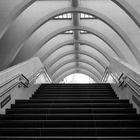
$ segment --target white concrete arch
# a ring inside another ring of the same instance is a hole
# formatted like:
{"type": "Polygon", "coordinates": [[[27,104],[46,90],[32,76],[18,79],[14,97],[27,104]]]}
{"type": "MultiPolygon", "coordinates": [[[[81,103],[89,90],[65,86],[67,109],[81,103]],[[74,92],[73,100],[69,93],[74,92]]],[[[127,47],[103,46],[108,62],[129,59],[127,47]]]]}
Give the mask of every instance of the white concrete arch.
{"type": "MultiPolygon", "coordinates": [[[[90,56],[90,54],[88,54],[88,55],[83,52],[82,52],[78,55],[80,55],[79,58],[79,60],[84,62],[87,63],[87,62],[94,66],[95,68],[96,66],[99,72],[100,70],[100,73],[103,73],[106,67],[105,65],[104,67],[104,62],[101,62],[103,61],[99,59],[95,56],[90,56]],[[86,58],[84,58],[85,55],[86,58]],[[82,55],[82,59],[81,57],[82,55]],[[95,62],[93,63],[91,62],[95,62]],[[96,62],[96,65],[95,63],[96,62]]],[[[64,60],[62,59],[66,57],[73,56],[74,55],[74,51],[69,51],[71,52],[66,53],[66,55],[61,58],[57,61],[55,62],[57,63],[55,63],[49,67],[49,64],[48,66],[49,62],[47,65],[46,62],[43,62],[44,64],[47,68],[47,69],[51,69],[51,67],[54,67],[54,64],[56,68],[59,64],[58,65],[59,61],[64,60]]]]}
{"type": "MultiPolygon", "coordinates": [[[[116,52],[115,53],[119,55],[119,57],[125,61],[126,61],[126,60],[123,54],[122,53],[112,41],[101,33],[94,29],[82,26],[79,26],[75,28],[74,26],[66,26],[66,27],[59,29],[46,36],[45,38],[36,44],[37,45],[33,47],[36,49],[29,50],[30,54],[30,56],[28,56],[29,59],[35,52],[36,51],[40,49],[41,49],[42,46],[46,44],[49,40],[53,39],[53,38],[61,33],[62,33],[69,30],[84,30],[90,32],[101,39],[102,40],[112,49],[116,52]]],[[[23,53],[26,51],[24,50],[26,49],[22,48],[22,52],[21,50],[17,56],[18,60],[20,60],[20,56],[24,54],[23,53]]],[[[27,45],[26,48],[30,49],[27,45]]],[[[27,56],[28,52],[25,55],[27,56]]]]}
{"type": "MultiPolygon", "coordinates": [[[[71,62],[75,62],[75,59],[67,59],[69,60],[65,60],[55,68],[50,68],[52,67],[48,68],[47,66],[47,69],[49,73],[49,74],[53,75],[53,73],[55,73],[58,69],[59,71],[59,67],[60,68],[66,64],[71,62]]],[[[79,63],[81,63],[90,65],[94,70],[95,68],[97,72],[98,70],[98,72],[102,77],[104,72],[100,70],[100,68],[94,64],[92,62],[81,59],[80,60],[79,58],[77,63],[81,62],[79,63]]],[[[59,62],[58,61],[58,63],[59,63],[59,62]]]]}
{"type": "MultiPolygon", "coordinates": [[[[100,60],[96,60],[86,55],[82,54],[79,55],[78,53],[78,59],[85,61],[84,62],[88,61],[94,64],[95,65],[103,72],[105,71],[105,68],[97,61],[101,61],[100,60]]],[[[69,55],[68,56],[69,58],[69,55]]],[[[94,57],[95,57],[95,56],[94,55],[94,57]]]]}
{"type": "MultiPolygon", "coordinates": [[[[3,36],[10,26],[15,19],[25,10],[35,2],[37,0],[28,0],[20,1],[16,0],[18,1],[12,1],[12,4],[14,3],[16,6],[9,12],[11,13],[6,13],[9,15],[5,15],[5,18],[3,19],[1,19],[0,26],[0,38],[3,36]],[[18,4],[16,3],[19,2],[18,4]]],[[[9,5],[11,4],[10,2],[6,0],[2,0],[1,2],[0,0],[0,5],[3,7],[6,3],[6,5],[10,4],[9,5]]],[[[1,13],[2,15],[2,10],[1,13]]],[[[1,10],[1,6],[0,8],[1,10]]],[[[8,8],[10,8],[9,6],[8,8]]],[[[7,10],[6,8],[5,10],[7,10]]]]}
{"type": "Polygon", "coordinates": [[[97,17],[98,18],[104,22],[116,32],[122,40],[123,40],[130,50],[135,57],[136,59],[139,63],[140,65],[140,59],[139,54],[140,56],[140,51],[138,49],[135,45],[133,41],[131,41],[131,40],[127,34],[112,20],[105,15],[102,15],[104,14],[98,12],[93,9],[86,8],[80,7],[79,7],[75,9],[75,11],[80,12],[84,11],[85,13],[90,14],[97,17]]]}
{"type": "MultiPolygon", "coordinates": [[[[97,61],[105,68],[109,65],[109,62],[106,62],[100,58],[94,55],[90,52],[84,51],[83,50],[76,53],[80,54],[78,55],[82,54],[86,55],[96,60],[97,61]]],[[[49,62],[47,66],[48,67],[50,67],[54,64],[59,60],[66,56],[71,54],[75,54],[75,51],[71,50],[73,51],[67,51],[60,55],[54,58],[53,61],[49,62]]],[[[48,59],[47,61],[49,61],[48,59]]]]}
{"type": "Polygon", "coordinates": [[[122,9],[130,16],[128,17],[132,17],[131,18],[140,29],[140,16],[136,10],[136,9],[133,8],[127,1],[128,0],[112,0],[112,2],[114,2],[116,4],[122,9]]]}
{"type": "MultiPolygon", "coordinates": [[[[37,1],[35,0],[25,0],[27,1],[23,1],[15,8],[13,10],[9,15],[10,16],[6,18],[7,20],[8,21],[4,21],[3,24],[2,28],[3,27],[3,30],[6,26],[8,23],[9,24],[15,19],[25,10],[35,2],[37,1]],[[3,26],[4,26],[5,26],[5,27],[4,27],[3,26]]],[[[135,9],[131,7],[131,6],[127,1],[123,0],[112,0],[112,2],[113,2],[126,12],[136,24],[136,25],[140,27],[140,17],[136,10],[135,9]]]]}
{"type": "Polygon", "coordinates": [[[121,52],[112,41],[101,33],[94,29],[83,26],[76,26],[78,27],[71,26],[67,26],[67,27],[59,29],[54,32],[53,32],[48,36],[47,36],[37,44],[36,44],[35,48],[39,48],[35,50],[38,50],[50,40],[54,37],[61,33],[65,32],[69,30],[84,30],[89,32],[98,37],[102,40],[111,48],[119,55],[119,57],[126,61],[126,60],[122,53],[121,52]]]}
{"type": "MultiPolygon", "coordinates": [[[[61,13],[72,12],[83,12],[88,13],[92,15],[99,16],[97,12],[96,14],[96,11],[91,10],[83,8],[80,7],[80,8],[75,11],[72,11],[75,9],[71,8],[67,8],[62,10],[63,11],[59,10],[58,11],[62,11],[58,14],[58,12],[55,14],[57,15],[49,14],[52,16],[48,16],[48,14],[46,18],[43,19],[45,20],[41,20],[33,26],[32,27],[28,32],[23,38],[22,36],[22,41],[20,42],[23,42],[27,39],[25,38],[29,38],[29,36],[31,36],[33,32],[35,32],[36,29],[40,27],[40,26],[44,24],[44,22],[48,21],[50,19],[54,16],[61,14],[61,13]]],[[[111,25],[111,27],[115,28],[118,33],[119,29],[118,31],[119,28],[116,28],[119,26],[113,26],[116,24],[112,22],[114,21],[110,22],[110,20],[103,16],[103,15],[99,17],[101,18],[100,19],[104,21],[109,25],[111,25]]],[[[133,52],[133,50],[135,50],[134,51],[137,55],[134,55],[137,57],[138,56],[138,51],[137,51],[134,49],[131,51],[133,52]]],[[[133,48],[135,48],[135,47],[136,46],[132,45],[132,43],[126,43],[131,45],[129,46],[134,46],[133,48]]],[[[120,31],[121,33],[123,32],[121,31],[120,31]]],[[[124,35],[123,33],[122,37],[124,35]]],[[[128,38],[126,37],[128,40],[129,40],[128,38]]],[[[131,41],[127,41],[129,42],[131,41]]]]}
{"type": "MultiPolygon", "coordinates": [[[[66,46],[67,45],[75,43],[75,41],[73,40],[69,40],[71,41],[62,42],[64,43],[59,44],[53,48],[52,49],[51,51],[44,53],[46,54],[42,56],[41,60],[44,61],[50,56],[52,55],[50,54],[52,54],[61,48],[66,46]]],[[[110,56],[103,50],[102,50],[97,46],[93,43],[86,41],[86,42],[82,40],[78,40],[80,41],[77,41],[77,43],[82,43],[87,45],[91,47],[92,48],[93,48],[103,55],[109,62],[110,60],[110,56]]]]}
{"type": "MultiPolygon", "coordinates": [[[[71,40],[65,41],[56,45],[53,47],[51,47],[53,48],[48,51],[46,51],[46,52],[41,58],[41,59],[43,62],[46,58],[47,60],[47,57],[60,48],[66,45],[77,43],[84,44],[90,46],[94,48],[100,52],[104,53],[108,58],[111,57],[107,54],[108,53],[104,51],[106,50],[104,50],[94,43],[93,43],[89,41],[85,40],[81,39],[83,40],[79,39],[81,40],[71,40]]],[[[119,53],[118,55],[117,53],[112,47],[112,52],[113,50],[116,55],[116,57],[119,57],[119,53]]]]}
{"type": "MultiPolygon", "coordinates": [[[[130,48],[129,48],[131,51],[133,54],[133,50],[132,50],[130,49],[133,45],[133,49],[135,48],[135,47],[131,41],[130,40],[124,32],[123,34],[123,30],[122,32],[119,27],[114,23],[112,22],[114,21],[112,21],[103,15],[99,13],[97,13],[97,12],[86,8],[80,7],[79,6],[76,10],[74,9],[70,12],[85,12],[92,15],[96,16],[103,21],[116,32],[127,45],[129,47],[130,45],[130,48]]],[[[138,51],[136,51],[134,52],[138,53],[138,51]]],[[[139,57],[138,58],[139,60],[139,57]]]]}
{"type": "MultiPolygon", "coordinates": [[[[41,59],[43,61],[49,57],[52,53],[65,46],[66,45],[77,43],[87,45],[97,50],[98,51],[109,60],[110,58],[109,54],[108,54],[98,46],[95,44],[85,40],[80,40],[76,41],[74,40],[71,40],[64,42],[57,45],[53,47],[50,51],[45,53],[46,54],[42,56],[41,59]]],[[[118,56],[119,58],[119,54],[115,54],[118,56]]]]}

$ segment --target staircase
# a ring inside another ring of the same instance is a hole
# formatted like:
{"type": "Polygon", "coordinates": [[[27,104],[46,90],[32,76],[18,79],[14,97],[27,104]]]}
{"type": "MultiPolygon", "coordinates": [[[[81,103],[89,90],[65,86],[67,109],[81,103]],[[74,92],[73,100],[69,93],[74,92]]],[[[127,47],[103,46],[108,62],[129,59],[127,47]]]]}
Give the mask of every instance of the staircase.
{"type": "Polygon", "coordinates": [[[128,100],[119,100],[113,91],[109,84],[43,84],[32,97],[28,100],[17,100],[16,103],[11,106],[11,109],[7,109],[6,115],[0,115],[0,139],[3,140],[140,140],[140,117],[136,114],[136,110],[132,108],[132,106],[128,100]]]}

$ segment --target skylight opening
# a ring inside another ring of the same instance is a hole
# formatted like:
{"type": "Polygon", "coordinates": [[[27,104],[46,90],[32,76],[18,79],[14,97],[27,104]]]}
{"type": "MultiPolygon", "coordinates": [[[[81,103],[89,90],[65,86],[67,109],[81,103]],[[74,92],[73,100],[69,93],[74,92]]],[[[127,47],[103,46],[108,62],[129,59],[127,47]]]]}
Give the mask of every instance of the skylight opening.
{"type": "MultiPolygon", "coordinates": [[[[66,14],[62,14],[53,18],[53,19],[60,20],[71,20],[72,18],[72,13],[64,13],[66,14]]],[[[88,14],[83,13],[79,13],[80,15],[80,19],[96,19],[96,17],[88,14]]]]}
{"type": "Polygon", "coordinates": [[[80,13],[80,19],[95,19],[97,18],[93,16],[88,14],[82,13],[80,13]]]}
{"type": "Polygon", "coordinates": [[[70,30],[63,33],[64,34],[73,34],[73,30],[70,30]]]}
{"type": "Polygon", "coordinates": [[[78,73],[74,73],[76,74],[72,74],[64,78],[60,83],[95,83],[95,81],[90,77],[84,74],[78,73]]]}
{"type": "MultiPolygon", "coordinates": [[[[70,31],[63,32],[62,34],[73,34],[74,31],[72,30],[68,30],[70,31]]],[[[79,34],[90,34],[90,32],[82,30],[78,31],[81,33],[79,34]]]]}
{"type": "Polygon", "coordinates": [[[80,30],[80,34],[89,34],[90,32],[84,30],[80,30]]]}
{"type": "Polygon", "coordinates": [[[72,14],[70,13],[66,13],[61,15],[60,15],[53,18],[53,19],[60,20],[71,20],[72,18],[72,14]]]}

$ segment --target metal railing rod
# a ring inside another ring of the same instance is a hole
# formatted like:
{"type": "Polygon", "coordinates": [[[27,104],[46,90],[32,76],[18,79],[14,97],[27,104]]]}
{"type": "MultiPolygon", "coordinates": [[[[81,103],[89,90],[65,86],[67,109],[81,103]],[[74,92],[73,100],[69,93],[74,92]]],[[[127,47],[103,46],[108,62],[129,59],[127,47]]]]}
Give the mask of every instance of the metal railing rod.
{"type": "Polygon", "coordinates": [[[8,80],[2,84],[0,85],[0,89],[1,88],[10,83],[21,76],[21,74],[17,75],[8,80]]]}
{"type": "Polygon", "coordinates": [[[43,70],[43,68],[40,69],[34,74],[29,78],[30,83],[35,79],[36,79],[42,74],[43,70]]]}
{"type": "Polygon", "coordinates": [[[127,77],[137,85],[140,87],[140,83],[139,83],[130,76],[128,74],[124,75],[127,77]]]}
{"type": "Polygon", "coordinates": [[[13,84],[9,87],[0,93],[0,97],[4,96],[4,95],[15,87],[20,84],[20,83],[26,87],[28,87],[29,81],[23,74],[18,74],[20,75],[17,75],[4,83],[4,84],[1,85],[0,88],[2,88],[10,83],[15,80],[18,79],[18,82],[17,82],[13,84]],[[22,83],[22,78],[21,80],[22,77],[26,80],[25,84],[23,81],[22,83]]]}
{"type": "Polygon", "coordinates": [[[107,67],[106,68],[102,82],[103,81],[104,83],[104,78],[105,80],[108,74],[112,76],[111,77],[117,82],[115,83],[118,83],[118,79],[117,78],[111,70],[107,67]]]}
{"type": "Polygon", "coordinates": [[[18,86],[20,82],[17,82],[15,83],[11,86],[2,92],[1,91],[0,98],[6,94],[11,90],[17,86],[18,86]]]}
{"type": "Polygon", "coordinates": [[[29,87],[30,83],[35,79],[37,79],[43,72],[46,76],[47,78],[51,83],[51,80],[48,75],[45,69],[46,68],[42,68],[40,69],[28,79],[27,77],[22,74],[17,75],[8,80],[2,84],[1,83],[0,88],[2,88],[10,83],[15,80],[18,79],[18,81],[13,84],[9,87],[0,93],[0,97],[4,96],[5,94],[14,88],[18,85],[21,84],[25,87],[29,87]],[[27,81],[23,82],[22,80],[24,80],[21,78],[23,78],[27,81]]]}
{"type": "Polygon", "coordinates": [[[140,94],[129,82],[125,81],[125,83],[136,93],[139,97],[140,95],[140,94]]]}
{"type": "Polygon", "coordinates": [[[111,70],[107,67],[105,71],[105,73],[103,79],[104,80],[107,75],[106,73],[109,73],[116,82],[119,83],[120,80],[122,84],[123,83],[125,82],[139,97],[140,95],[140,93],[138,92],[134,86],[131,86],[133,85],[126,80],[127,77],[129,79],[135,84],[140,87],[140,83],[139,83],[129,75],[127,74],[122,73],[119,78],[116,77],[111,70]],[[121,81],[122,78],[123,81],[121,81]],[[124,78],[125,76],[126,78],[124,78]]]}
{"type": "Polygon", "coordinates": [[[52,82],[52,81],[49,76],[48,76],[46,67],[44,67],[45,74],[49,81],[52,82]]]}
{"type": "Polygon", "coordinates": [[[101,81],[104,82],[107,75],[108,74],[107,69],[107,67],[104,72],[103,77],[101,81]]]}
{"type": "Polygon", "coordinates": [[[118,82],[118,80],[115,75],[111,72],[112,79],[113,78],[116,82],[117,84],[118,82]]]}

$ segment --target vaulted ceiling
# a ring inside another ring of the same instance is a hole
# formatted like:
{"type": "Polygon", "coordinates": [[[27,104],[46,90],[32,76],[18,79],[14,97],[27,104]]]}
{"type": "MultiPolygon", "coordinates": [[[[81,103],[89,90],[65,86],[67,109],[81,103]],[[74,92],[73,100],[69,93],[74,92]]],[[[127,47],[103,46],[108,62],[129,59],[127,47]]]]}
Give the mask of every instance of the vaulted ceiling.
{"type": "Polygon", "coordinates": [[[48,73],[54,82],[59,82],[65,77],[73,73],[82,73],[88,75],[96,82],[100,82],[105,70],[109,65],[111,57],[116,57],[126,62],[140,71],[140,7],[140,0],[69,0],[0,0],[0,70],[4,70],[4,69],[19,63],[35,56],[39,57],[45,66],[48,73]]]}

